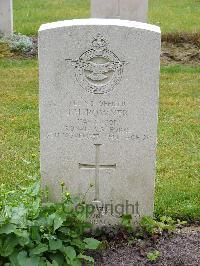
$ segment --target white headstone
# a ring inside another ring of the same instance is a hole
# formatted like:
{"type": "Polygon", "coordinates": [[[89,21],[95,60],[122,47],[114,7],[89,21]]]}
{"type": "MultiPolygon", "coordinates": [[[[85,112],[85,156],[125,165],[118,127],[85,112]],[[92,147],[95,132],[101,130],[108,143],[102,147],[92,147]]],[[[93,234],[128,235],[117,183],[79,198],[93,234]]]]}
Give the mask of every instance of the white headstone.
{"type": "Polygon", "coordinates": [[[115,18],[134,21],[147,22],[148,12],[148,0],[91,0],[91,17],[96,18],[115,18]]]}
{"type": "Polygon", "coordinates": [[[12,35],[13,33],[13,13],[12,0],[0,0],[0,33],[2,33],[6,36],[12,35]]]}
{"type": "Polygon", "coordinates": [[[86,195],[86,201],[95,205],[96,210],[93,216],[93,221],[100,225],[107,224],[117,224],[121,214],[131,213],[135,219],[144,215],[152,215],[154,202],[154,186],[156,151],[157,121],[158,111],[160,36],[160,29],[156,26],[136,22],[115,20],[93,19],[84,19],[58,22],[42,25],[39,31],[40,107],[41,147],[41,173],[44,186],[49,186],[51,198],[55,200],[59,199],[61,192],[60,182],[64,181],[67,187],[72,194],[86,195]]]}

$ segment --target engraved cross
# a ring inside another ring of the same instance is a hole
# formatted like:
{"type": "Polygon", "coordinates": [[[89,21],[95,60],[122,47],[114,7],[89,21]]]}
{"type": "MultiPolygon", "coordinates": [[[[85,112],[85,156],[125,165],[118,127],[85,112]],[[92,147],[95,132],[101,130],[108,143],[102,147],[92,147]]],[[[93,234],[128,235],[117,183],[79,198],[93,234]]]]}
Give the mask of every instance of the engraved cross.
{"type": "Polygon", "coordinates": [[[100,201],[99,192],[99,181],[100,169],[116,169],[116,164],[110,164],[104,165],[100,164],[100,146],[103,144],[94,144],[96,149],[95,160],[95,164],[85,164],[79,163],[79,168],[82,169],[94,169],[95,171],[95,197],[94,201],[100,201]]]}

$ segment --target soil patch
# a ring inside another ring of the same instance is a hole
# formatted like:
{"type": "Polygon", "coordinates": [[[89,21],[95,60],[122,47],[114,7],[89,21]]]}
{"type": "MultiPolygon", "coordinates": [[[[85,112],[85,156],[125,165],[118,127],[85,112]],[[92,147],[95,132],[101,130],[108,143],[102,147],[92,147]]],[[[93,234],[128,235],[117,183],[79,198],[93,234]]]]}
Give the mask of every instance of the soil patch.
{"type": "Polygon", "coordinates": [[[164,236],[157,239],[137,240],[134,244],[122,243],[110,242],[108,249],[101,251],[97,252],[92,256],[95,256],[95,265],[98,266],[146,266],[150,265],[161,266],[200,266],[200,226],[190,226],[176,231],[173,235],[169,236],[164,236]],[[148,253],[155,250],[159,251],[160,255],[156,261],[152,262],[148,261],[147,256],[148,253]]]}
{"type": "Polygon", "coordinates": [[[200,66],[200,49],[197,44],[185,43],[176,43],[162,42],[161,61],[161,65],[168,65],[181,64],[191,66],[200,66]]]}
{"type": "Polygon", "coordinates": [[[200,66],[200,34],[179,33],[176,34],[167,34],[162,36],[162,45],[161,60],[161,64],[164,65],[182,64],[192,66],[200,66]]]}

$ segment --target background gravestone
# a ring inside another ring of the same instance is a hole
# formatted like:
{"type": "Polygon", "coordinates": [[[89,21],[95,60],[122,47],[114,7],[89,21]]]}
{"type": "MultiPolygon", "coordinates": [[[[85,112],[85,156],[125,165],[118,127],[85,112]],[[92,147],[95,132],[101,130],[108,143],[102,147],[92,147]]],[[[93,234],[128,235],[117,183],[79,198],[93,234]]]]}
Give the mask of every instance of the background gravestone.
{"type": "Polygon", "coordinates": [[[144,215],[152,215],[154,202],[154,186],[158,106],[159,72],[160,38],[160,29],[156,26],[127,21],[94,19],[58,22],[42,25],[39,31],[40,98],[41,156],[41,173],[44,186],[49,186],[51,199],[58,200],[61,194],[60,182],[64,181],[71,194],[86,194],[86,201],[96,206],[96,211],[93,216],[93,222],[100,224],[117,224],[122,213],[132,213],[135,219],[144,215]]]}
{"type": "Polygon", "coordinates": [[[6,36],[12,35],[13,31],[13,11],[12,0],[0,0],[0,33],[2,33],[6,36]]]}
{"type": "Polygon", "coordinates": [[[148,8],[148,0],[91,0],[91,16],[94,18],[116,18],[128,20],[138,21],[143,22],[147,22],[148,8]]]}

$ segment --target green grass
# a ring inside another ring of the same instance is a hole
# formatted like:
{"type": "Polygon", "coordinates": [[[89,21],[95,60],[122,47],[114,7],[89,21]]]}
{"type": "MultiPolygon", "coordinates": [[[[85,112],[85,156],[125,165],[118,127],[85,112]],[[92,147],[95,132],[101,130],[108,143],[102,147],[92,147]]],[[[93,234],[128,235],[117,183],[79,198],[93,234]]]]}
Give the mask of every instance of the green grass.
{"type": "MultiPolygon", "coordinates": [[[[166,214],[194,220],[198,214],[200,219],[200,198],[199,194],[200,166],[199,142],[200,130],[198,122],[199,116],[198,112],[200,91],[198,90],[200,79],[200,68],[175,66],[171,67],[162,67],[161,72],[160,107],[157,164],[156,197],[156,215],[166,214]]],[[[38,69],[36,60],[13,61],[1,60],[0,65],[1,81],[0,85],[1,101],[1,119],[2,125],[1,138],[2,142],[0,148],[2,155],[0,183],[4,183],[9,189],[18,184],[26,184],[28,180],[28,176],[39,174],[39,137],[38,104],[38,69]]]]}
{"type": "Polygon", "coordinates": [[[157,161],[156,214],[165,213],[174,216],[193,218],[198,214],[200,220],[200,196],[199,192],[200,186],[200,138],[199,140],[200,132],[199,121],[200,113],[199,109],[200,99],[200,92],[199,88],[200,76],[200,68],[196,68],[176,66],[162,68],[161,73],[161,79],[159,125],[159,129],[157,161]]]}
{"type": "Polygon", "coordinates": [[[200,0],[150,0],[149,22],[160,26],[163,33],[176,32],[190,32],[195,33],[200,32],[200,0]]]}
{"type": "Polygon", "coordinates": [[[85,18],[89,17],[89,0],[14,0],[14,28],[16,32],[18,32],[29,35],[36,35],[39,28],[41,24],[55,21],[68,19],[79,18],[85,18]]]}
{"type": "MultiPolygon", "coordinates": [[[[14,0],[14,28],[16,32],[18,32],[29,35],[36,35],[40,25],[44,23],[60,20],[78,18],[86,18],[90,17],[90,8],[89,6],[90,0],[14,0]]],[[[149,23],[158,24],[161,28],[163,33],[170,32],[200,32],[200,0],[149,0],[149,23]]]]}
{"type": "Polygon", "coordinates": [[[1,109],[1,137],[0,135],[1,143],[1,157],[2,161],[0,167],[0,184],[5,183],[9,188],[26,180],[28,175],[34,175],[35,173],[39,174],[39,164],[38,160],[39,150],[39,139],[38,106],[38,90],[37,65],[36,61],[10,61],[1,61],[0,66],[1,80],[0,87],[1,109]]]}

